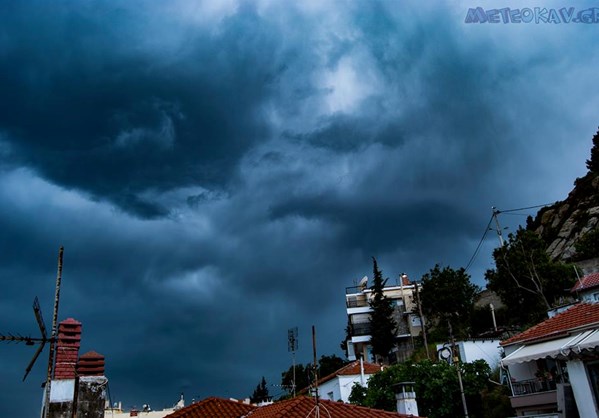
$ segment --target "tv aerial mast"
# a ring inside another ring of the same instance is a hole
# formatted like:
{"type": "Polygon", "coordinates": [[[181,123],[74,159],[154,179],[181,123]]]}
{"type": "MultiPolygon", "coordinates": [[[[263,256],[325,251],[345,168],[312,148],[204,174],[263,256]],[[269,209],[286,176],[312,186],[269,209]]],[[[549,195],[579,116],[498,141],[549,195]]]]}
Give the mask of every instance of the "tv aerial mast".
{"type": "Polygon", "coordinates": [[[54,366],[55,349],[57,338],[57,323],[59,302],[60,288],[62,277],[63,253],[65,249],[61,246],[59,250],[53,314],[52,322],[52,326],[50,330],[50,336],[48,336],[37,295],[33,303],[34,314],[40,331],[41,337],[35,337],[23,336],[20,334],[0,334],[0,341],[14,342],[19,343],[23,342],[28,345],[40,344],[33,357],[26,369],[23,381],[27,378],[35,363],[47,343],[49,343],[49,354],[45,386],[45,395],[44,410],[43,417],[47,417],[48,413],[47,405],[49,404],[50,390],[51,380],[53,376],[54,366]]]}

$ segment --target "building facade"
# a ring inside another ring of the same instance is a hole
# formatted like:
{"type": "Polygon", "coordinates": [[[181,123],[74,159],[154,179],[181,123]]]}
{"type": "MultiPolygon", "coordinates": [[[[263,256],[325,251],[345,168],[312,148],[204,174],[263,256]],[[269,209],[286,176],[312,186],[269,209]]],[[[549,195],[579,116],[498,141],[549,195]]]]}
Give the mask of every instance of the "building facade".
{"type": "MultiPolygon", "coordinates": [[[[386,286],[383,291],[385,296],[392,301],[394,308],[394,318],[397,324],[396,345],[393,354],[392,362],[399,362],[407,360],[413,352],[414,347],[413,338],[420,335],[422,330],[421,319],[418,313],[417,300],[417,292],[422,288],[420,284],[411,283],[406,275],[401,275],[398,285],[386,286]]],[[[346,310],[348,322],[347,328],[346,351],[347,358],[351,361],[361,358],[367,361],[374,362],[370,340],[370,314],[372,310],[370,306],[370,301],[373,296],[372,290],[368,286],[366,276],[358,285],[346,288],[346,310]]]]}

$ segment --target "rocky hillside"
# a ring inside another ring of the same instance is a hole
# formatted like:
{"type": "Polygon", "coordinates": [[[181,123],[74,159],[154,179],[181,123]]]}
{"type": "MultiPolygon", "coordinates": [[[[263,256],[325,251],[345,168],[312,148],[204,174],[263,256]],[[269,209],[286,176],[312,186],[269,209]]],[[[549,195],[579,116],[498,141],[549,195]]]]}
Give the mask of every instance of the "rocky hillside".
{"type": "Polygon", "coordinates": [[[593,147],[591,151],[591,157],[586,163],[589,171],[584,177],[576,179],[573,189],[565,200],[544,208],[539,211],[534,219],[530,218],[527,223],[527,229],[536,231],[548,244],[548,252],[553,259],[567,261],[577,261],[599,257],[599,131],[593,138],[593,147]]]}

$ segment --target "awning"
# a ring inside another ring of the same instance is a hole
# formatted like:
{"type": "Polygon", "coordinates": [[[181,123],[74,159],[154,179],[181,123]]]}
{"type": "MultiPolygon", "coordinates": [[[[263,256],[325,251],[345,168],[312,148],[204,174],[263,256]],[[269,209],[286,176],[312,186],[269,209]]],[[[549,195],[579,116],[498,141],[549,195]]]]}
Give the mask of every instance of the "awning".
{"type": "Polygon", "coordinates": [[[563,350],[567,348],[571,349],[570,345],[580,337],[580,333],[574,336],[570,336],[558,339],[523,346],[501,360],[501,362],[504,366],[518,363],[522,363],[543,358],[550,357],[554,358],[559,355],[563,355],[563,350]]]}
{"type": "Polygon", "coordinates": [[[579,334],[578,340],[570,343],[568,347],[565,347],[565,349],[573,351],[579,353],[584,350],[592,350],[597,347],[599,347],[599,330],[595,330],[591,331],[587,331],[583,333],[579,334]]]}
{"type": "Polygon", "coordinates": [[[567,356],[571,353],[579,354],[584,350],[592,350],[599,346],[599,329],[589,330],[558,339],[529,345],[524,345],[504,358],[501,362],[504,366],[512,364],[521,363],[548,357],[555,358],[559,356],[567,356]]]}

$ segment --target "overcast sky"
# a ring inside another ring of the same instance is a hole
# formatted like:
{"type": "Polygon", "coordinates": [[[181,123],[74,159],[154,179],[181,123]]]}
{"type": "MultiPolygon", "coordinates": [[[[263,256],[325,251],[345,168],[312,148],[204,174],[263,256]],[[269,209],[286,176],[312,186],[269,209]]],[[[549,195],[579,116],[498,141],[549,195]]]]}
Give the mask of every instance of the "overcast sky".
{"type": "MultiPolygon", "coordinates": [[[[491,216],[491,206],[510,209],[564,200],[576,177],[582,176],[599,120],[599,63],[598,24],[465,24],[467,8],[514,6],[513,2],[422,1],[170,1],[1,2],[0,56],[0,331],[37,335],[31,302],[38,295],[48,325],[51,319],[58,248],[65,246],[63,281],[59,318],[73,317],[83,322],[82,353],[92,349],[105,355],[111,398],[127,407],[149,403],[155,409],[173,404],[183,390],[187,401],[212,395],[241,398],[250,395],[262,376],[275,385],[292,361],[286,346],[287,328],[299,326],[299,362],[311,359],[310,325],[316,325],[319,354],[342,354],[339,348],[345,325],[344,288],[372,271],[371,256],[376,256],[385,276],[394,280],[402,271],[417,280],[437,263],[458,268],[467,264],[491,216]]],[[[0,348],[0,417],[34,417],[40,409],[47,351],[24,383],[20,381],[35,347],[1,343],[0,348]]],[[[497,238],[490,233],[469,273],[480,286],[497,238]]],[[[525,216],[502,216],[499,221],[513,230],[525,216]]],[[[553,7],[590,5],[594,2],[560,2],[553,7]]]]}

